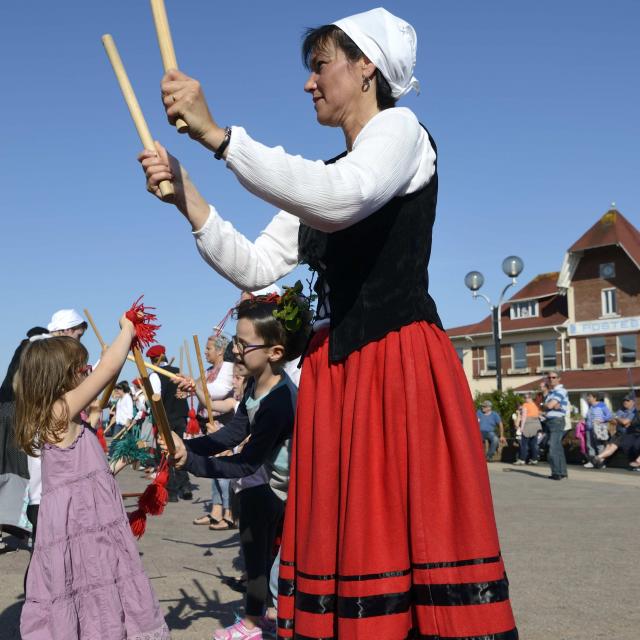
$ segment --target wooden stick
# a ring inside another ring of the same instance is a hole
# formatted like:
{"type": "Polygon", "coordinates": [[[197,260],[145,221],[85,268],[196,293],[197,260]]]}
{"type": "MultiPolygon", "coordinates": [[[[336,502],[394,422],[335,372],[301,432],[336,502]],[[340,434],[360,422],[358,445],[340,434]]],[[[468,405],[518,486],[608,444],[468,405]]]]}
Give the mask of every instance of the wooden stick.
{"type": "Polygon", "coordinates": [[[99,331],[97,327],[89,310],[85,308],[84,313],[96,336],[102,348],[106,347],[106,344],[99,331]]]}
{"type": "MultiPolygon", "coordinates": [[[[144,148],[150,151],[156,152],[154,141],[149,130],[121,59],[112,37],[109,33],[102,36],[102,41],[118,81],[125,100],[144,148]]],[[[159,187],[162,197],[166,198],[174,195],[174,189],[171,181],[165,180],[160,183],[159,187]]]]}
{"type": "Polygon", "coordinates": [[[124,429],[123,429],[117,434],[113,437],[112,441],[115,441],[121,438],[132,429],[135,425],[135,421],[132,420],[130,425],[124,429]]]}
{"type": "MultiPolygon", "coordinates": [[[[144,362],[147,369],[150,369],[155,372],[171,379],[174,379],[178,377],[177,374],[173,373],[162,368],[147,362],[144,362]]],[[[130,354],[128,354],[126,359],[132,362],[136,362],[135,357],[130,354]]]]}
{"type": "Polygon", "coordinates": [[[175,356],[172,356],[168,363],[168,366],[171,366],[175,360],[175,356]]]}
{"type": "Polygon", "coordinates": [[[159,395],[153,393],[153,389],[150,382],[146,366],[139,348],[134,348],[134,354],[135,360],[145,392],[150,402],[152,412],[154,419],[159,431],[166,443],[170,455],[174,455],[175,451],[175,445],[172,438],[171,431],[164,406],[159,395]]]}
{"type": "Polygon", "coordinates": [[[161,396],[157,394],[153,394],[151,401],[152,409],[157,419],[157,426],[166,444],[170,456],[174,456],[175,452],[175,444],[173,440],[171,429],[168,420],[164,406],[161,400],[161,396]]]}
{"type": "Polygon", "coordinates": [[[211,403],[211,399],[208,390],[206,380],[206,376],[202,358],[200,348],[199,340],[197,335],[193,335],[193,339],[199,368],[202,387],[209,421],[213,422],[213,413],[211,403]]]}
{"type": "Polygon", "coordinates": [[[100,411],[104,410],[104,409],[108,403],[118,379],[119,375],[112,379],[104,390],[99,402],[100,411]]]}
{"type": "Polygon", "coordinates": [[[179,370],[182,375],[184,368],[184,348],[182,344],[180,347],[179,366],[179,370]]]}
{"type": "MultiPolygon", "coordinates": [[[[150,0],[151,7],[159,45],[161,55],[165,72],[178,69],[171,33],[167,16],[164,0],[150,0]]],[[[188,130],[188,124],[182,118],[176,118],[175,125],[179,133],[186,133],[188,130]]]]}
{"type": "Polygon", "coordinates": [[[186,339],[184,341],[184,345],[186,357],[188,371],[189,373],[189,377],[193,378],[193,372],[191,360],[190,355],[190,351],[188,343],[186,339]]]}

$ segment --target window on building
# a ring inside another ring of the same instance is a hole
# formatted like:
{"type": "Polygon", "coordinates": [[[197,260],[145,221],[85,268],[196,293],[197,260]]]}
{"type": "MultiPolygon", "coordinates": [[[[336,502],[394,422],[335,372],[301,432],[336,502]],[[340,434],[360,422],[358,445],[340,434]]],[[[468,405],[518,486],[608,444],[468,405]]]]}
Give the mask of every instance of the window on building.
{"type": "Polygon", "coordinates": [[[462,348],[460,347],[456,347],[456,352],[461,363],[463,362],[464,354],[464,352],[462,348]]]}
{"type": "Polygon", "coordinates": [[[604,289],[601,291],[602,307],[602,315],[606,316],[617,315],[617,303],[616,288],[611,288],[609,289],[604,289]]]}
{"type": "Polygon", "coordinates": [[[605,279],[610,279],[615,278],[616,273],[615,268],[615,263],[611,262],[609,263],[603,263],[599,265],[599,272],[600,278],[605,279]]]}
{"type": "Polygon", "coordinates": [[[510,305],[510,315],[511,319],[520,319],[533,317],[537,317],[539,314],[539,306],[537,300],[531,300],[529,301],[515,302],[510,305]]]}
{"type": "Polygon", "coordinates": [[[493,344],[485,348],[485,353],[486,371],[496,371],[496,365],[495,348],[493,344]]]}
{"type": "Polygon", "coordinates": [[[588,338],[590,358],[590,363],[593,365],[602,365],[606,363],[605,337],[595,336],[588,338]]]}
{"type": "Polygon", "coordinates": [[[512,345],[512,369],[527,369],[527,362],[526,343],[516,343],[512,345]]]}
{"type": "Polygon", "coordinates": [[[622,363],[635,363],[637,355],[637,341],[636,334],[624,334],[619,336],[618,337],[618,347],[619,361],[622,363]]]}
{"type": "Polygon", "coordinates": [[[542,356],[542,368],[553,368],[557,366],[556,340],[545,340],[541,342],[542,356]]]}

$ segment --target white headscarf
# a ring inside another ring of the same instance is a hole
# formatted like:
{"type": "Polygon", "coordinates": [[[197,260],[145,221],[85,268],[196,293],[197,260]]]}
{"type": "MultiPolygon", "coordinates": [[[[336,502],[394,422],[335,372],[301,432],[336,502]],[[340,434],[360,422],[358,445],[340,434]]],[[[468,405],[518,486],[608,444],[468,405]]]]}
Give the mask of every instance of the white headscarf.
{"type": "Polygon", "coordinates": [[[333,23],[347,34],[382,74],[389,84],[394,98],[398,98],[406,94],[413,88],[419,94],[420,84],[413,74],[416,61],[417,37],[415,30],[409,23],[395,16],[383,8],[378,8],[342,19],[333,23]]]}

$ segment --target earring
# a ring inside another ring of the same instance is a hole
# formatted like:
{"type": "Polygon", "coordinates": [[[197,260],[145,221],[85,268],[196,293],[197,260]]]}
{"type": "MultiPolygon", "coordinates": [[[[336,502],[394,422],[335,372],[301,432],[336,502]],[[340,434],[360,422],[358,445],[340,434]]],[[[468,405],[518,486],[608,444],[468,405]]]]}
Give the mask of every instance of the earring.
{"type": "Polygon", "coordinates": [[[370,88],[371,84],[371,80],[369,77],[363,76],[362,81],[362,87],[361,85],[362,92],[368,92],[370,88]]]}

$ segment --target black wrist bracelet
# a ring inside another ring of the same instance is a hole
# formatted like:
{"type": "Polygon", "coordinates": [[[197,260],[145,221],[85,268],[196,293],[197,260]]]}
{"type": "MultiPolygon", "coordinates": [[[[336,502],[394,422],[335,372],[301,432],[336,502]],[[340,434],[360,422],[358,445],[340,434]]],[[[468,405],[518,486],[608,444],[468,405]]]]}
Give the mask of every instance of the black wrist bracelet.
{"type": "Polygon", "coordinates": [[[228,146],[229,145],[232,131],[231,127],[227,126],[225,129],[225,135],[223,141],[214,154],[214,158],[218,160],[222,159],[222,155],[228,146]]]}

